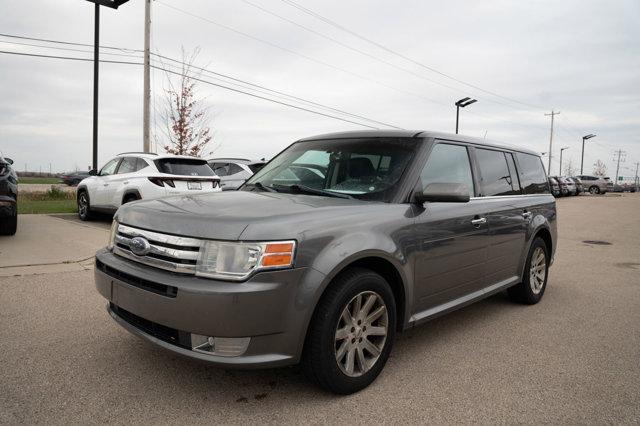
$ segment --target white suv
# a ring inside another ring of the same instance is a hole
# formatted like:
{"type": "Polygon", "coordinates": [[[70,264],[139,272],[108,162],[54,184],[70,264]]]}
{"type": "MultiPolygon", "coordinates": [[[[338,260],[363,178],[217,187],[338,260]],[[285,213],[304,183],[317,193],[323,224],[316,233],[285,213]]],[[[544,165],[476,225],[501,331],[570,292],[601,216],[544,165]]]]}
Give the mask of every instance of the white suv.
{"type": "Polygon", "coordinates": [[[151,199],[171,195],[204,193],[211,192],[220,192],[219,177],[214,173],[205,160],[193,157],[172,155],[159,155],[148,153],[123,153],[118,155],[105,164],[99,172],[92,171],[90,176],[79,183],[77,190],[78,215],[81,220],[88,220],[93,212],[104,212],[113,213],[121,204],[140,199],[151,199]]]}

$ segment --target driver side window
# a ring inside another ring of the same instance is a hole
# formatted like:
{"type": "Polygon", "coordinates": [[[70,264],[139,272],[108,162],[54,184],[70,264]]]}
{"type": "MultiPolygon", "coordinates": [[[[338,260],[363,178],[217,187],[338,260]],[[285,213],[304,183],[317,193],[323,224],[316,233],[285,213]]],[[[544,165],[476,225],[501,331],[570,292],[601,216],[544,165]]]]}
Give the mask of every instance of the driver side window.
{"type": "Polygon", "coordinates": [[[464,185],[468,188],[470,196],[474,196],[474,187],[468,151],[466,146],[442,143],[439,143],[434,146],[424,167],[421,173],[421,178],[423,190],[428,184],[435,183],[459,183],[464,185]]]}
{"type": "Polygon", "coordinates": [[[99,176],[108,176],[114,174],[120,161],[120,158],[115,158],[108,162],[100,171],[99,176]]]}

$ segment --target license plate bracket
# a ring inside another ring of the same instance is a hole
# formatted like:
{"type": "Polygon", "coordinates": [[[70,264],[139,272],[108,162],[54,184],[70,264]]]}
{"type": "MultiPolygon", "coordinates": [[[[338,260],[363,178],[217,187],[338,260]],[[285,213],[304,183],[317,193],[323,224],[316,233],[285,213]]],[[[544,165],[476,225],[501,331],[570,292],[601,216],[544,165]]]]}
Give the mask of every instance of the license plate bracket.
{"type": "Polygon", "coordinates": [[[188,181],[187,184],[187,188],[190,190],[200,190],[202,189],[202,185],[201,182],[197,181],[188,181]]]}

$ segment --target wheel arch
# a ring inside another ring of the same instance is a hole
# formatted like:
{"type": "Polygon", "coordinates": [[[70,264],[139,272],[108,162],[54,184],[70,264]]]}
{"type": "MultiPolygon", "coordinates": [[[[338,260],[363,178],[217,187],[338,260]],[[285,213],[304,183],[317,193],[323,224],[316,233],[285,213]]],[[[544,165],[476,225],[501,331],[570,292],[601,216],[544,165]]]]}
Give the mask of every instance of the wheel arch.
{"type": "Polygon", "coordinates": [[[124,204],[124,202],[127,198],[131,196],[135,196],[138,199],[142,199],[142,197],[139,190],[137,189],[128,189],[123,192],[121,199],[121,204],[124,204]]]}

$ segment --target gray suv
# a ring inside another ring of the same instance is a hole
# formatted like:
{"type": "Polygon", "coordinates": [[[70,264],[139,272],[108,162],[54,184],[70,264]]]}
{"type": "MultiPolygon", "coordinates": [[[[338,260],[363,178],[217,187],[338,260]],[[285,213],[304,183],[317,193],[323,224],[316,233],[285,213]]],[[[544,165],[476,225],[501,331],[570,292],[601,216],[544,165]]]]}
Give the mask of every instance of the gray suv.
{"type": "Polygon", "coordinates": [[[609,178],[604,178],[599,176],[585,175],[581,175],[577,176],[582,182],[584,191],[593,194],[605,194],[606,192],[613,191],[613,186],[609,178]]]}
{"type": "Polygon", "coordinates": [[[169,351],[229,368],[275,367],[301,363],[304,372],[314,382],[335,393],[348,394],[368,386],[384,368],[397,333],[506,289],[513,300],[533,305],[543,297],[556,245],[556,208],[539,155],[532,151],[459,135],[412,131],[364,131],[323,135],[297,141],[274,158],[236,191],[205,195],[188,195],[124,204],[115,214],[109,246],[96,254],[95,282],[98,290],[108,301],[107,309],[113,319],[129,331],[169,351]]]}

